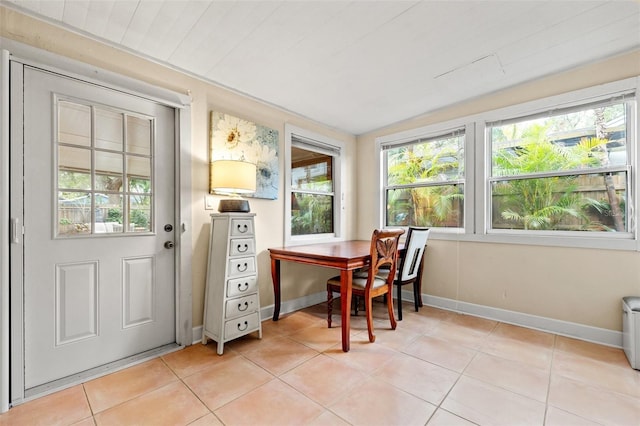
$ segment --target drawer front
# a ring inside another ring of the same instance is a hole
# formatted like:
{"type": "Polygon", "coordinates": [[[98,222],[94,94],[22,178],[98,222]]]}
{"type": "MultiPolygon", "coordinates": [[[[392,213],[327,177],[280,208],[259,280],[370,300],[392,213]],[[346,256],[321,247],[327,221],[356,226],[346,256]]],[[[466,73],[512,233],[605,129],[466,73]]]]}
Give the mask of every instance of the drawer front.
{"type": "Polygon", "coordinates": [[[231,219],[231,236],[254,236],[253,223],[253,219],[231,219]]]}
{"type": "Polygon", "coordinates": [[[255,243],[253,238],[231,238],[229,246],[229,256],[250,255],[255,254],[255,243]]]}
{"type": "Polygon", "coordinates": [[[257,294],[253,294],[248,296],[227,300],[226,302],[225,319],[233,318],[239,316],[248,314],[254,312],[258,310],[258,299],[257,294]]]}
{"type": "Polygon", "coordinates": [[[242,258],[235,258],[229,259],[228,264],[228,272],[230,277],[246,275],[255,274],[256,270],[255,257],[246,257],[242,258]]]}
{"type": "Polygon", "coordinates": [[[239,296],[246,295],[257,292],[257,279],[255,275],[241,278],[231,279],[227,281],[226,297],[235,297],[239,296]]]}
{"type": "Polygon", "coordinates": [[[238,318],[231,320],[225,322],[224,340],[229,340],[243,335],[251,331],[257,330],[259,326],[259,312],[254,312],[254,313],[238,318]]]}

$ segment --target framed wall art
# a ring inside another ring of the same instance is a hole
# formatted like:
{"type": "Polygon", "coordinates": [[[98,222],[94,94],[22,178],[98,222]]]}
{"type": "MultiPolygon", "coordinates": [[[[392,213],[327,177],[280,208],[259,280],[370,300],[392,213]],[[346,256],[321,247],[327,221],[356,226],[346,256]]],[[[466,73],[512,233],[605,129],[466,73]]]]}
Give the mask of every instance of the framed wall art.
{"type": "Polygon", "coordinates": [[[223,160],[239,160],[246,161],[256,164],[256,192],[250,196],[256,198],[277,199],[279,178],[278,150],[279,146],[279,131],[224,113],[212,111],[210,119],[210,161],[223,160]]]}

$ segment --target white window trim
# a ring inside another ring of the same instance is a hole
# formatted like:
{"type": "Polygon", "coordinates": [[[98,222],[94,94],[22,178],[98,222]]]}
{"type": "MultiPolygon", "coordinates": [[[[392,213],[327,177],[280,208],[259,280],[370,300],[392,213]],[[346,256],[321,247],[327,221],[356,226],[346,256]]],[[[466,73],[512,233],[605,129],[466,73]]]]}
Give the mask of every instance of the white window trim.
{"type": "Polygon", "coordinates": [[[376,170],[379,187],[377,194],[377,223],[382,225],[384,221],[384,212],[382,188],[383,171],[382,146],[392,143],[402,143],[418,138],[437,134],[449,129],[466,125],[465,160],[465,203],[464,207],[465,223],[465,231],[435,228],[431,235],[434,239],[532,245],[640,251],[640,241],[638,237],[639,207],[638,199],[640,180],[638,169],[640,162],[638,132],[637,126],[640,121],[640,107],[636,106],[634,116],[629,117],[630,122],[628,139],[635,141],[630,146],[631,185],[629,199],[632,215],[632,238],[628,238],[630,234],[621,235],[606,233],[595,235],[559,233],[547,234],[534,234],[508,230],[493,230],[488,233],[488,172],[486,168],[490,161],[491,153],[486,140],[486,123],[529,115],[555,108],[565,108],[607,99],[622,92],[636,91],[637,100],[640,100],[640,77],[635,77],[502,108],[376,138],[376,151],[380,161],[376,170]]]}
{"type": "Polygon", "coordinates": [[[284,153],[285,175],[284,215],[284,244],[288,246],[328,242],[341,241],[345,239],[346,217],[344,202],[344,196],[345,186],[344,181],[346,174],[346,163],[344,159],[346,146],[343,142],[328,137],[290,124],[285,123],[285,148],[284,153]],[[334,233],[313,235],[291,236],[291,195],[292,191],[291,184],[291,151],[293,134],[316,142],[321,146],[326,145],[327,149],[339,151],[339,155],[334,157],[335,161],[333,166],[334,170],[334,233]]]}

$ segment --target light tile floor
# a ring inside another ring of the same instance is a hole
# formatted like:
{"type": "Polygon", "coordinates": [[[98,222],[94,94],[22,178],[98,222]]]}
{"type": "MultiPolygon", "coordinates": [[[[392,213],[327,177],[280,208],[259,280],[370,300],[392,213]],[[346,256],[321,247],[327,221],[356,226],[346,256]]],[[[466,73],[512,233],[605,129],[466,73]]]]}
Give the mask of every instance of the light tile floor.
{"type": "Polygon", "coordinates": [[[425,307],[415,314],[410,303],[405,306],[403,319],[392,332],[383,303],[374,303],[374,312],[377,341],[369,344],[363,315],[352,318],[351,352],[343,353],[340,344],[339,311],[334,314],[334,329],[326,328],[326,306],[321,304],[282,317],[279,322],[263,321],[263,340],[258,340],[254,334],[226,344],[223,356],[217,356],[215,343],[199,344],[21,405],[0,416],[0,425],[287,425],[498,425],[613,425],[640,426],[640,371],[632,370],[621,350],[488,320],[425,307]]]}

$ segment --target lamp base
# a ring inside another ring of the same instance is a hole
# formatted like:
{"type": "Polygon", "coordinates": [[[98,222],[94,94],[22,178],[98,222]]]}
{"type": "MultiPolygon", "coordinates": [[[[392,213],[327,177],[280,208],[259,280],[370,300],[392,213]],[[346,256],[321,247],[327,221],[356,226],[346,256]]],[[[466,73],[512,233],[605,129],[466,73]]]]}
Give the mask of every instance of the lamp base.
{"type": "Polygon", "coordinates": [[[250,209],[249,202],[243,199],[224,199],[219,201],[218,211],[222,213],[223,212],[236,212],[249,213],[250,209]]]}

